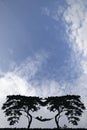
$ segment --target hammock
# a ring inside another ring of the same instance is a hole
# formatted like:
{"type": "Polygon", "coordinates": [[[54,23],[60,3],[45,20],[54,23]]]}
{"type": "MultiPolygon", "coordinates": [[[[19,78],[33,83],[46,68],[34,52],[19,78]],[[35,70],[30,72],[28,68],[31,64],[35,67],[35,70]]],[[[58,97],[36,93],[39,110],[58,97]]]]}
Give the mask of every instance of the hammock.
{"type": "Polygon", "coordinates": [[[52,118],[46,118],[42,119],[42,117],[37,117],[34,119],[36,119],[43,122],[52,120],[54,117],[52,118]]]}

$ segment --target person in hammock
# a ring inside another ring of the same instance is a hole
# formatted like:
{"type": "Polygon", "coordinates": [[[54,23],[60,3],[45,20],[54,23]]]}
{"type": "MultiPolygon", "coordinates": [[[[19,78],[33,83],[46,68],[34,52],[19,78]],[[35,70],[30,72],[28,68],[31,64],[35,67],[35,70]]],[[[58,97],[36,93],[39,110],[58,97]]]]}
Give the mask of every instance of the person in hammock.
{"type": "Polygon", "coordinates": [[[43,118],[42,120],[42,116],[38,117],[37,115],[36,119],[43,122],[46,121],[52,120],[54,118],[43,118]]]}

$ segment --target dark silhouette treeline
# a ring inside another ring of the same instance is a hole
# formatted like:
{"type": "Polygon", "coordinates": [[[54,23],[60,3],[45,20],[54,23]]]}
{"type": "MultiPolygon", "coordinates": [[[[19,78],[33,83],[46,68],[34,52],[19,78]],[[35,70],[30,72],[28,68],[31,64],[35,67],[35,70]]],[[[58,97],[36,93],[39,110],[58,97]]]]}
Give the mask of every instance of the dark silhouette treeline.
{"type": "MultiPolygon", "coordinates": [[[[64,113],[67,118],[68,122],[74,125],[78,125],[79,120],[80,122],[80,117],[81,117],[84,110],[85,110],[85,106],[84,105],[81,101],[81,100],[80,96],[76,95],[68,95],[57,97],[59,96],[43,98],[27,96],[15,95],[8,95],[7,98],[6,102],[3,104],[2,109],[7,117],[8,117],[9,125],[13,125],[18,122],[20,118],[23,114],[27,117],[28,121],[28,125],[27,128],[29,129],[32,122],[32,120],[33,116],[29,113],[32,111],[33,112],[37,112],[37,116],[34,118],[36,119],[43,122],[52,120],[53,118],[43,118],[41,115],[39,118],[38,113],[38,112],[41,108],[41,106],[44,107],[48,106],[47,107],[47,108],[51,113],[51,111],[55,113],[55,110],[57,113],[54,118],[58,129],[61,128],[59,124],[59,121],[62,115],[61,113],[64,113]]],[[[65,125],[64,128],[65,128],[69,127],[65,125]]]]}

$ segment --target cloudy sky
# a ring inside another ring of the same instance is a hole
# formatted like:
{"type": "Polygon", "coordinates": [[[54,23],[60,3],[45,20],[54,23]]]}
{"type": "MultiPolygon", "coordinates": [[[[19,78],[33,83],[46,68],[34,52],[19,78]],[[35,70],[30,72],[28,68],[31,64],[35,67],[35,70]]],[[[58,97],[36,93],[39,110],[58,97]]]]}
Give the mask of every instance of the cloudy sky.
{"type": "MultiPolygon", "coordinates": [[[[5,100],[6,96],[13,94],[18,94],[30,96],[39,96],[44,97],[57,95],[58,96],[69,94],[73,94],[80,95],[82,100],[87,107],[86,99],[87,95],[87,37],[87,0],[0,0],[0,108],[5,100]]],[[[3,113],[0,109],[0,123],[1,121],[0,127],[9,127],[8,123],[5,118],[3,113]]],[[[87,117],[87,112],[84,113],[78,126],[79,127],[87,127],[86,119],[87,117]]],[[[16,127],[20,127],[22,123],[26,128],[26,120],[24,123],[24,117],[16,127]]],[[[48,127],[55,127],[55,123],[54,121],[44,126],[48,127]]],[[[34,121],[32,127],[35,127],[36,123],[34,121]]]]}

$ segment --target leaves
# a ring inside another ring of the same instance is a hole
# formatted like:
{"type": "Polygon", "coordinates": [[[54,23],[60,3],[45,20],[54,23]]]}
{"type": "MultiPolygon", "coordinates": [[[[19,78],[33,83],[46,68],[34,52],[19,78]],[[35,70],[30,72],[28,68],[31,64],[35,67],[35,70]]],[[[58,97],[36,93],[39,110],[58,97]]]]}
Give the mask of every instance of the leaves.
{"type": "Polygon", "coordinates": [[[67,117],[67,118],[71,124],[72,122],[73,125],[77,125],[78,123],[76,122],[80,121],[79,117],[82,115],[83,111],[84,109],[85,111],[85,107],[83,103],[81,102],[80,97],[81,96],[75,95],[65,95],[67,96],[56,97],[58,96],[54,97],[48,97],[47,100],[49,105],[47,109],[49,109],[51,111],[56,112],[54,110],[55,108],[58,112],[59,113],[65,112],[65,114],[67,117]]]}
{"type": "Polygon", "coordinates": [[[8,116],[8,120],[10,123],[8,124],[13,125],[16,123],[18,123],[18,121],[20,118],[20,117],[23,113],[23,112],[27,113],[28,117],[29,115],[29,111],[32,110],[33,112],[38,110],[39,109],[41,108],[37,106],[38,104],[37,100],[38,101],[39,101],[39,97],[29,97],[17,95],[9,95],[11,96],[7,96],[7,99],[5,103],[3,104],[2,109],[3,110],[4,110],[5,115],[8,116]]]}

